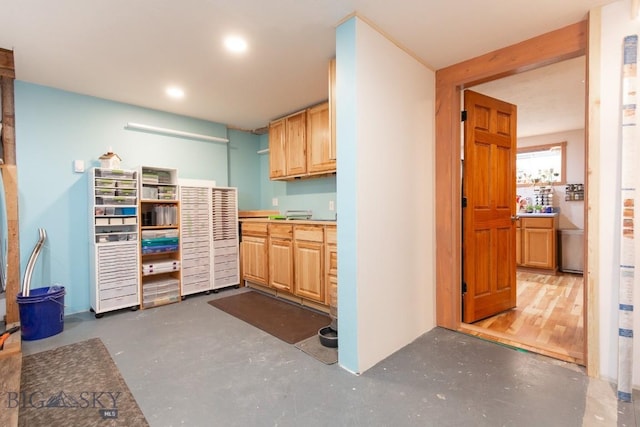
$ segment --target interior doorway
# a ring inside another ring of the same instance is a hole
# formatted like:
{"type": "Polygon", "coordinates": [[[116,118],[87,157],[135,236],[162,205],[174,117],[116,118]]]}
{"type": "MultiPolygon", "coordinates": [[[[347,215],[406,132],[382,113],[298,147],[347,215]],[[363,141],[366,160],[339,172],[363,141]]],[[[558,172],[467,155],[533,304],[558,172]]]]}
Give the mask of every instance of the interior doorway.
{"type": "MultiPolygon", "coordinates": [[[[517,132],[518,150],[525,151],[527,156],[541,155],[535,159],[527,159],[546,172],[551,166],[556,166],[556,182],[540,184],[539,170],[526,174],[518,168],[517,173],[519,177],[514,183],[518,199],[531,206],[542,188],[549,190],[548,206],[554,209],[555,228],[552,233],[536,229],[539,240],[553,239],[553,247],[543,244],[537,245],[535,258],[544,260],[553,259],[551,270],[528,271],[520,268],[515,279],[517,300],[510,309],[483,316],[482,320],[471,319],[464,313],[461,328],[464,332],[573,363],[584,365],[584,278],[565,265],[559,255],[563,253],[561,233],[583,234],[584,225],[584,200],[573,197],[566,189],[585,183],[585,92],[584,87],[586,67],[585,57],[581,56],[515,75],[474,86],[470,90],[517,105],[517,132]],[[535,150],[562,143],[563,151],[552,152],[563,157],[561,162],[555,162],[542,151],[535,150]]],[[[469,290],[469,272],[466,268],[462,275],[469,290]]],[[[463,308],[468,311],[467,294],[463,294],[463,308]]],[[[519,260],[507,270],[513,271],[523,262],[519,260]]],[[[585,250],[581,241],[577,247],[569,250],[585,250]]],[[[466,154],[469,136],[463,138],[466,154]]],[[[466,239],[469,233],[468,227],[463,227],[466,239]]],[[[465,157],[465,167],[472,160],[465,157]]],[[[469,184],[466,173],[463,182],[469,184]]],[[[516,246],[522,243],[520,237],[516,242],[516,246]]],[[[575,254],[581,261],[585,256],[575,254]]],[[[469,259],[463,255],[463,262],[469,259]]]]}
{"type": "MultiPolygon", "coordinates": [[[[439,326],[455,330],[462,330],[461,311],[461,226],[460,222],[461,214],[461,177],[459,172],[461,135],[459,111],[461,111],[460,93],[466,88],[505,76],[537,68],[567,59],[585,55],[587,46],[587,22],[583,21],[500,50],[437,71],[436,80],[436,197],[439,202],[436,206],[436,308],[436,321],[439,326]]],[[[598,362],[591,358],[589,343],[591,330],[586,326],[590,311],[589,294],[585,291],[584,306],[584,329],[585,333],[584,348],[584,361],[588,371],[591,363],[598,362]]],[[[589,271],[587,259],[584,264],[585,271],[589,271]]]]}

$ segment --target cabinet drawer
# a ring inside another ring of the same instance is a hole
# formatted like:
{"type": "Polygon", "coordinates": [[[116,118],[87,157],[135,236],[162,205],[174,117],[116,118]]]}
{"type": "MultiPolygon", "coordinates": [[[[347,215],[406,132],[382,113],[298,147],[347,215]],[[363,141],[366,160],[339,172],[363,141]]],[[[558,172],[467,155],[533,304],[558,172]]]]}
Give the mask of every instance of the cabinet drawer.
{"type": "Polygon", "coordinates": [[[267,234],[268,223],[243,222],[241,226],[242,233],[243,237],[245,235],[266,236],[267,234]]]}
{"type": "Polygon", "coordinates": [[[554,226],[554,218],[541,218],[534,217],[530,218],[520,218],[522,228],[547,228],[552,229],[554,226]]]}
{"type": "Polygon", "coordinates": [[[322,243],[324,240],[324,227],[320,226],[294,226],[294,239],[307,241],[318,242],[322,243]]]}
{"type": "Polygon", "coordinates": [[[275,224],[269,224],[269,233],[270,237],[285,239],[292,239],[293,230],[293,225],[275,224]]]}
{"type": "Polygon", "coordinates": [[[334,227],[327,226],[325,229],[325,239],[326,243],[331,244],[337,244],[337,229],[334,225],[334,227]]]}

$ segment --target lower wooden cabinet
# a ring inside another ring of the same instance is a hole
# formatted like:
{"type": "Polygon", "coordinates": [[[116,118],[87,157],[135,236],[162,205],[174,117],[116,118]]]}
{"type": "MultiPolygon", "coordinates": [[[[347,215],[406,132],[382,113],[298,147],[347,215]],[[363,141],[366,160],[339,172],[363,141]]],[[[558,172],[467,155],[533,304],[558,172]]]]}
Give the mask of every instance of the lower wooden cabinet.
{"type": "Polygon", "coordinates": [[[325,302],[330,306],[330,314],[335,318],[337,318],[338,291],[337,272],[337,231],[335,226],[329,226],[325,228],[325,302]]]}
{"type": "Polygon", "coordinates": [[[268,285],[268,248],[267,223],[248,223],[242,225],[242,261],[243,279],[264,285],[268,285]]]}
{"type": "Polygon", "coordinates": [[[303,298],[307,298],[320,303],[325,303],[324,272],[324,227],[320,226],[294,226],[294,261],[295,281],[294,294],[303,298]]]}
{"type": "Polygon", "coordinates": [[[242,254],[243,280],[268,287],[275,291],[325,306],[330,304],[330,298],[337,299],[337,250],[336,227],[311,224],[294,224],[277,221],[265,221],[259,222],[243,221],[241,226],[242,234],[242,254]],[[325,228],[329,240],[325,242],[325,228]]]}
{"type": "Polygon", "coordinates": [[[293,243],[292,239],[293,231],[293,226],[289,225],[273,224],[269,224],[269,286],[292,293],[294,280],[293,273],[294,269],[293,260],[293,243]]]}
{"type": "Polygon", "coordinates": [[[524,217],[519,220],[520,226],[516,232],[516,245],[520,244],[520,247],[516,246],[516,261],[519,266],[553,271],[557,271],[556,235],[557,233],[557,217],[524,217]]]}

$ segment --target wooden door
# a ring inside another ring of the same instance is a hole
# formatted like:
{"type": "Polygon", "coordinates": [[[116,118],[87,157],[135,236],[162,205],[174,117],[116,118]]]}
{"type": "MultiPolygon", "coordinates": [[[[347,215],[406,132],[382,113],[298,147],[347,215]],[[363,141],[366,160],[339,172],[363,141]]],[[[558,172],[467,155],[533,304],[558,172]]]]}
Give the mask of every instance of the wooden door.
{"type": "Polygon", "coordinates": [[[306,148],[306,111],[302,111],[286,118],[286,141],[285,145],[286,161],[286,175],[290,176],[306,174],[307,170],[306,148]]]}
{"type": "Polygon", "coordinates": [[[270,176],[271,179],[284,177],[286,172],[286,166],[285,162],[286,158],[285,153],[285,119],[281,119],[270,123],[269,129],[269,154],[270,176]]]}
{"type": "Polygon", "coordinates": [[[278,224],[269,224],[269,283],[271,287],[289,292],[293,292],[293,283],[294,279],[293,272],[293,258],[292,225],[278,224]]]}
{"type": "Polygon", "coordinates": [[[252,282],[265,285],[268,285],[267,242],[267,237],[247,236],[243,236],[242,245],[242,251],[243,255],[242,262],[244,276],[243,278],[252,282]]]}
{"type": "Polygon", "coordinates": [[[554,240],[555,230],[542,228],[523,228],[524,235],[523,238],[524,243],[523,252],[523,265],[536,268],[553,269],[555,266],[555,238],[554,240]]]}
{"type": "Polygon", "coordinates": [[[331,133],[329,119],[329,104],[326,102],[317,106],[307,109],[307,172],[311,174],[335,172],[336,168],[335,155],[332,160],[331,133]]]}
{"type": "Polygon", "coordinates": [[[466,116],[464,127],[464,159],[463,196],[466,200],[466,206],[463,210],[463,322],[470,323],[516,306],[516,295],[515,263],[516,257],[515,240],[515,201],[516,109],[514,105],[467,90],[464,101],[466,116]]]}
{"type": "Polygon", "coordinates": [[[295,250],[294,255],[295,289],[295,294],[301,297],[310,299],[323,304],[325,301],[324,280],[323,275],[324,268],[323,259],[323,243],[304,241],[295,241],[294,246],[295,250]]]}

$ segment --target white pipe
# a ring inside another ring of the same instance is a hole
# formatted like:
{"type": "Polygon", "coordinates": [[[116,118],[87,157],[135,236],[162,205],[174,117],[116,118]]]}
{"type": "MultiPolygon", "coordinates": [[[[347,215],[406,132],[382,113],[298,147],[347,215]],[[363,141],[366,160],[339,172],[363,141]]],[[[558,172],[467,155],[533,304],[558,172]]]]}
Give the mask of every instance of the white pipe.
{"type": "Polygon", "coordinates": [[[200,134],[199,134],[164,128],[129,122],[125,127],[127,129],[138,130],[163,134],[171,136],[182,137],[197,139],[206,141],[221,142],[228,143],[230,139],[200,134]]]}
{"type": "Polygon", "coordinates": [[[32,276],[34,267],[40,252],[44,243],[46,239],[46,233],[45,229],[41,228],[39,230],[39,239],[35,246],[33,251],[29,259],[25,272],[22,289],[22,297],[28,297],[30,293],[31,276],[32,276]]]}

